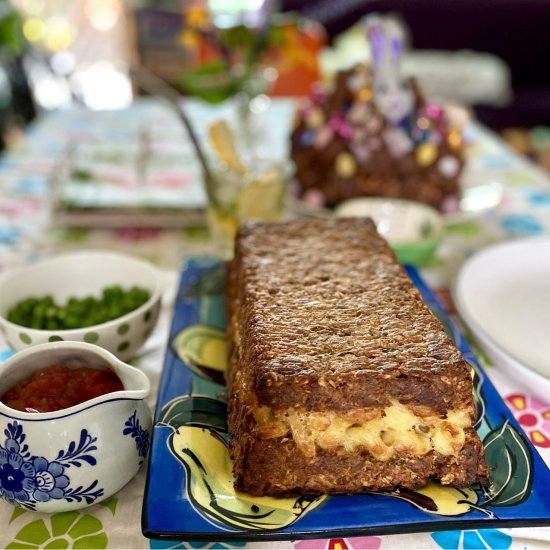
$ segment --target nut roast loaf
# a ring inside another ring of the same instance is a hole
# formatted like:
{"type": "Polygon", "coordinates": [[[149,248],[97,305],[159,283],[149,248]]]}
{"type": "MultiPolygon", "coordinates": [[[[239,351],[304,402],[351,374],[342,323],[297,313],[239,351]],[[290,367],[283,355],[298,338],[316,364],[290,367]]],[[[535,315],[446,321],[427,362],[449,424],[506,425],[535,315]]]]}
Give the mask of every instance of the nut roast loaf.
{"type": "Polygon", "coordinates": [[[228,268],[227,287],[229,365],[228,369],[230,450],[237,489],[253,495],[281,496],[349,493],[390,490],[400,487],[418,488],[435,479],[446,485],[461,487],[488,480],[482,444],[474,428],[475,414],[470,368],[427,306],[370,219],[351,218],[328,220],[299,220],[276,224],[243,224],[236,238],[235,256],[228,268]]]}

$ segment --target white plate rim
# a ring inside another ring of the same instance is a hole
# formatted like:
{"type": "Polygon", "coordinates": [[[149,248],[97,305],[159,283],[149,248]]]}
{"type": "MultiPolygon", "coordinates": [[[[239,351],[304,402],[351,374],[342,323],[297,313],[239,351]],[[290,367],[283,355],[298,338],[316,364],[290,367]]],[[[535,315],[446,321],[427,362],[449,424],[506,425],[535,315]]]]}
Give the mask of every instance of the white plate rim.
{"type": "Polygon", "coordinates": [[[451,293],[455,307],[459,315],[468,327],[481,348],[493,362],[523,386],[527,386],[541,397],[547,398],[550,393],[550,367],[547,375],[532,367],[510,353],[505,349],[478,323],[464,299],[464,284],[465,275],[475,263],[480,262],[496,253],[510,252],[514,249],[532,245],[546,247],[550,247],[550,236],[546,235],[535,236],[496,243],[475,253],[463,263],[451,289],[451,293]]]}

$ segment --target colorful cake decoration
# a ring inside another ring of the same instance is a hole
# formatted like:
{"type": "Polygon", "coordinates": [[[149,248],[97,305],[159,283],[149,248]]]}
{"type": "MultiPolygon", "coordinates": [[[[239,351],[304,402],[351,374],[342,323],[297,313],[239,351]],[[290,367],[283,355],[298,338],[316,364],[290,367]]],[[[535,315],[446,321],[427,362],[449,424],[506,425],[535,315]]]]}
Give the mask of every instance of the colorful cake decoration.
{"type": "Polygon", "coordinates": [[[386,19],[376,16],[372,16],[367,19],[367,34],[371,45],[373,64],[374,103],[390,124],[394,126],[408,125],[408,120],[414,113],[414,97],[410,85],[403,79],[401,71],[401,64],[403,48],[403,34],[400,26],[392,19],[386,19]]]}
{"type": "Polygon", "coordinates": [[[426,102],[414,79],[403,77],[401,66],[404,47],[404,34],[399,24],[392,18],[373,15],[365,20],[366,34],[372,51],[372,65],[359,64],[348,70],[337,73],[332,88],[322,89],[319,85],[298,111],[296,123],[291,139],[291,155],[296,165],[297,191],[302,198],[314,196],[319,202],[319,192],[325,206],[331,207],[348,198],[360,196],[393,196],[424,202],[443,210],[452,204],[456,207],[459,195],[458,179],[464,165],[462,133],[451,126],[440,106],[426,102]]]}

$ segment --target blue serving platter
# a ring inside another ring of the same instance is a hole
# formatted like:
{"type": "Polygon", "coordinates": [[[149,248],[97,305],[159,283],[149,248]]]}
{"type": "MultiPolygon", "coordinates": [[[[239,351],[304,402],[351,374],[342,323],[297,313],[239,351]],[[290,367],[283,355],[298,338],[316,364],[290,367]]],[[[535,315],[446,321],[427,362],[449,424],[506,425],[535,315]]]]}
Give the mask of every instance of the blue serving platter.
{"type": "Polygon", "coordinates": [[[479,364],[460,331],[413,267],[406,267],[408,274],[472,368],[478,411],[477,430],[486,447],[486,459],[491,471],[491,482],[488,487],[474,486],[459,490],[433,483],[418,491],[401,490],[390,493],[369,493],[361,495],[287,499],[259,498],[235,492],[232,483],[231,464],[227,449],[226,405],[223,372],[225,365],[225,310],[224,303],[225,265],[210,259],[195,259],[186,263],[182,271],[165,357],[155,417],[142,516],[142,530],[145,536],[154,539],[221,541],[281,540],[391,534],[441,530],[550,525],[549,470],[519,426],[479,364]]]}

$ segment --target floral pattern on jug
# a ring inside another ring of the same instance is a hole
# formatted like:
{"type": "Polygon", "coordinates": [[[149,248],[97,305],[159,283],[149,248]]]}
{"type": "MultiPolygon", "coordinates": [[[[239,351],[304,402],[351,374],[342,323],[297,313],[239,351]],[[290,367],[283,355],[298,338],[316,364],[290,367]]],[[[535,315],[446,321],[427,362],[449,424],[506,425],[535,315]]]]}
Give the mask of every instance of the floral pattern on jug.
{"type": "Polygon", "coordinates": [[[7,500],[14,504],[18,504],[29,509],[34,509],[37,502],[47,502],[53,499],[63,499],[69,502],[85,502],[90,504],[103,495],[104,491],[95,479],[88,487],[79,486],[75,488],[70,486],[70,477],[65,473],[71,466],[80,467],[84,461],[91,466],[95,466],[97,461],[93,454],[97,449],[97,438],[88,433],[86,429],[81,429],[79,442],[72,441],[66,450],[59,450],[56,460],[50,461],[43,457],[32,455],[28,446],[25,442],[26,438],[22,425],[15,421],[8,424],[4,432],[6,437],[4,446],[0,446],[0,495],[7,500]]]}
{"type": "Polygon", "coordinates": [[[141,466],[149,448],[149,431],[142,428],[139,420],[137,417],[137,409],[130,418],[125,423],[125,427],[123,431],[123,435],[129,435],[135,440],[136,448],[140,457],[141,457],[140,464],[141,466]]]}

